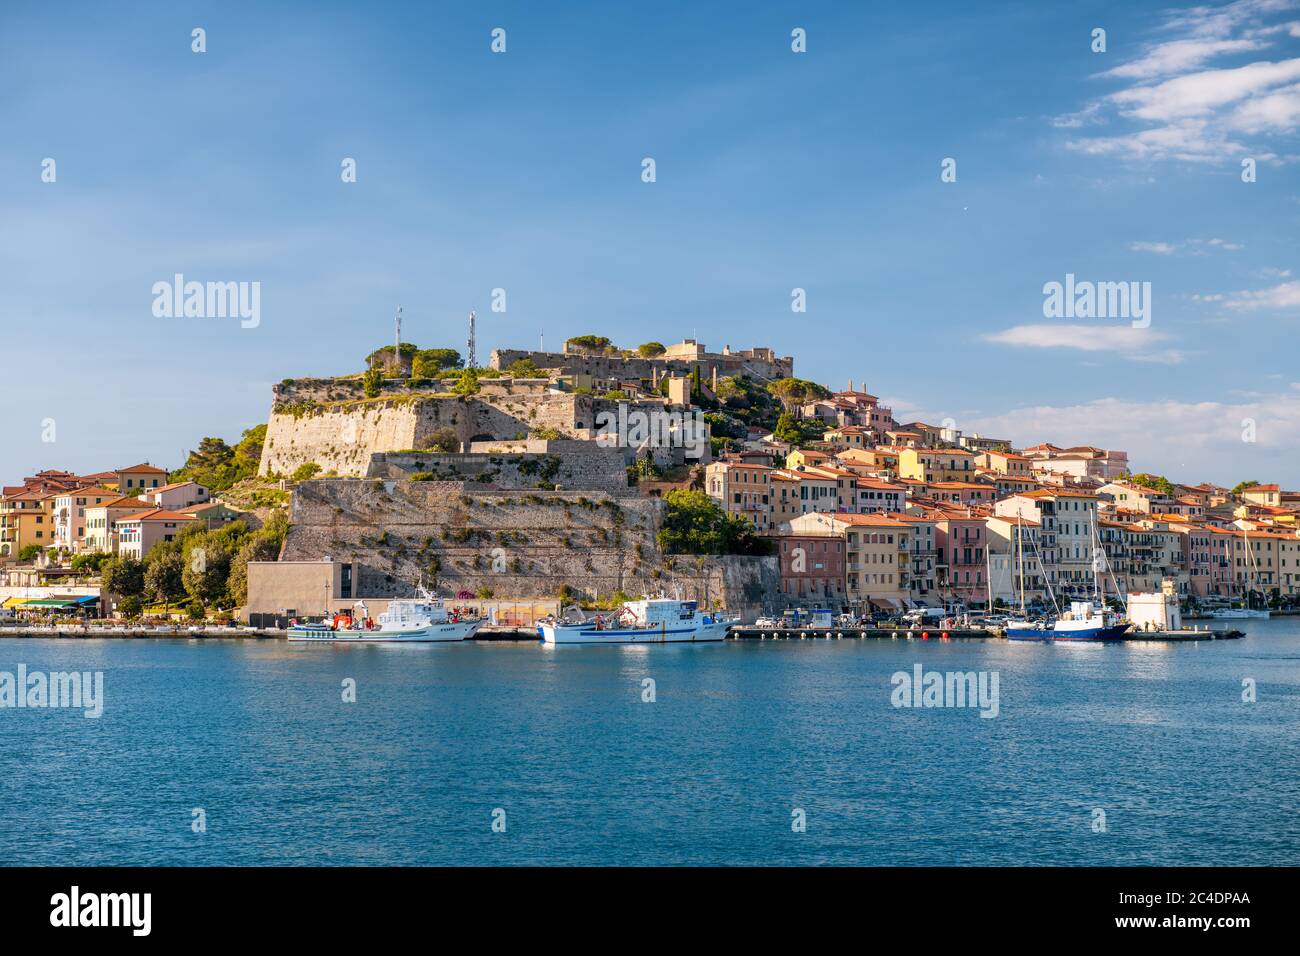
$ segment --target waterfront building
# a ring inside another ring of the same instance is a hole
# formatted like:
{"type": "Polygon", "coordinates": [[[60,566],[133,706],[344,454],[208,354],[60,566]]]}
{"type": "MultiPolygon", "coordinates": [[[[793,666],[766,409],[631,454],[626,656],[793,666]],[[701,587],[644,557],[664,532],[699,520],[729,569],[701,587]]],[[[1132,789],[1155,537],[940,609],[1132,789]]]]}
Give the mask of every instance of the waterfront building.
{"type": "Polygon", "coordinates": [[[986,515],[972,509],[941,506],[930,513],[935,520],[937,551],[944,556],[937,579],[937,588],[946,601],[971,606],[988,604],[986,515]]]}
{"type": "Polygon", "coordinates": [[[117,549],[119,556],[141,560],[158,543],[174,541],[182,530],[196,520],[192,516],[162,509],[153,509],[126,515],[116,521],[118,541],[117,549]]]}
{"type": "Polygon", "coordinates": [[[54,503],[60,491],[19,490],[0,497],[0,559],[13,560],[26,548],[34,545],[44,550],[55,545],[53,513],[54,503]]]}
{"type": "Polygon", "coordinates": [[[71,554],[86,550],[86,509],[120,497],[115,490],[103,487],[90,486],[57,493],[53,505],[54,545],[71,554]]]}
{"type": "Polygon", "coordinates": [[[837,610],[843,603],[845,594],[845,541],[843,535],[831,532],[801,534],[789,533],[773,538],[780,567],[782,592],[788,600],[801,603],[820,603],[837,610]]]}
{"type": "Polygon", "coordinates": [[[794,534],[836,534],[844,539],[846,587],[845,593],[849,607],[856,613],[866,613],[873,607],[884,610],[896,610],[906,607],[911,564],[909,541],[912,526],[891,516],[821,512],[804,515],[790,522],[794,534]]]}
{"type": "Polygon", "coordinates": [[[1040,524],[1034,520],[990,514],[986,517],[987,545],[990,557],[990,580],[995,601],[999,599],[1008,606],[1018,606],[1021,599],[1021,580],[1023,577],[1023,593],[1026,604],[1046,599],[1045,569],[1040,562],[1040,524]]]}
{"type": "Polygon", "coordinates": [[[123,496],[114,498],[96,505],[86,505],[85,551],[117,553],[119,540],[116,524],[118,520],[127,516],[151,510],[150,505],[141,499],[123,496]]]}
{"type": "Polygon", "coordinates": [[[887,515],[911,528],[905,543],[906,558],[910,564],[906,577],[909,604],[914,607],[929,607],[942,605],[942,600],[938,587],[940,573],[946,573],[946,568],[936,544],[936,522],[934,518],[921,512],[899,512],[887,515]]]}

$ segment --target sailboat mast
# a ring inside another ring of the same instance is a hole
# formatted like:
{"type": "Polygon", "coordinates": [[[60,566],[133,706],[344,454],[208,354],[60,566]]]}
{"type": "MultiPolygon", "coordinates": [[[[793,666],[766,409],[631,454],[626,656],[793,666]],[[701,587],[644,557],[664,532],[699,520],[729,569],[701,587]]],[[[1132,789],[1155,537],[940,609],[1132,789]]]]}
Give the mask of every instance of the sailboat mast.
{"type": "Polygon", "coordinates": [[[986,577],[988,604],[987,611],[992,612],[994,603],[993,588],[991,569],[991,548],[988,546],[991,541],[991,534],[986,533],[985,549],[986,553],[986,577]]]}
{"type": "Polygon", "coordinates": [[[1025,612],[1024,575],[1024,550],[1023,524],[1021,513],[1018,508],[1017,515],[1017,524],[1016,545],[1018,560],[1020,603],[1020,610],[1023,619],[1025,612]]]}

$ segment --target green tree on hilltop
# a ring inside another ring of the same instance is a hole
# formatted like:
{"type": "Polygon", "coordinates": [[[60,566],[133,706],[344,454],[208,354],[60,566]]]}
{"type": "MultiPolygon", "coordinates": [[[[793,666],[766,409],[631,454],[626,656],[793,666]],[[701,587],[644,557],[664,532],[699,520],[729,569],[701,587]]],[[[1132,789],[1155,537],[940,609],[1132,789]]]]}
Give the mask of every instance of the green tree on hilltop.
{"type": "Polygon", "coordinates": [[[614,347],[612,342],[608,337],[592,335],[579,335],[566,340],[565,345],[573,345],[583,349],[599,352],[604,352],[614,347]]]}
{"type": "MultiPolygon", "coordinates": [[[[367,367],[371,369],[383,369],[400,367],[394,360],[394,346],[390,344],[381,347],[370,353],[366,358],[367,367]]],[[[398,355],[404,359],[413,359],[419,350],[414,344],[403,342],[398,348],[398,355]]]]}
{"type": "Polygon", "coordinates": [[[802,404],[813,399],[830,397],[831,392],[826,387],[814,382],[795,378],[783,378],[770,383],[767,388],[770,394],[779,399],[787,411],[792,413],[802,404]]]}
{"type": "Polygon", "coordinates": [[[464,360],[456,349],[446,348],[419,350],[414,357],[412,372],[414,378],[433,378],[440,377],[463,367],[464,360]]]}
{"type": "Polygon", "coordinates": [[[226,490],[238,481],[257,475],[267,429],[266,424],[260,424],[244,431],[239,442],[232,448],[222,438],[209,436],[202,439],[197,449],[190,452],[183,467],[169,475],[170,482],[193,481],[214,491],[226,490]]]}
{"type": "Polygon", "coordinates": [[[462,370],[459,380],[452,390],[456,395],[466,396],[474,394],[480,391],[478,369],[466,368],[462,370]]]}
{"type": "Polygon", "coordinates": [[[506,370],[507,374],[514,378],[543,378],[545,374],[541,368],[537,366],[531,358],[523,358],[510,363],[506,370]]]}

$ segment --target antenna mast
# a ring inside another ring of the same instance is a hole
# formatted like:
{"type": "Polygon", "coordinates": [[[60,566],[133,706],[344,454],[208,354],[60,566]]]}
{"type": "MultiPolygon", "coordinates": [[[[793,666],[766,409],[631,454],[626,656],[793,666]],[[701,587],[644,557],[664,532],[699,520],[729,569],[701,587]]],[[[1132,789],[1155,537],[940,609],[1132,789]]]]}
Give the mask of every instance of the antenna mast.
{"type": "Polygon", "coordinates": [[[469,335],[467,344],[468,348],[467,362],[466,367],[471,368],[477,367],[475,349],[475,330],[476,314],[474,310],[469,311],[469,335]]]}
{"type": "Polygon", "coordinates": [[[399,304],[395,318],[395,339],[394,362],[395,373],[396,377],[400,377],[401,365],[400,356],[402,308],[399,304]]]}

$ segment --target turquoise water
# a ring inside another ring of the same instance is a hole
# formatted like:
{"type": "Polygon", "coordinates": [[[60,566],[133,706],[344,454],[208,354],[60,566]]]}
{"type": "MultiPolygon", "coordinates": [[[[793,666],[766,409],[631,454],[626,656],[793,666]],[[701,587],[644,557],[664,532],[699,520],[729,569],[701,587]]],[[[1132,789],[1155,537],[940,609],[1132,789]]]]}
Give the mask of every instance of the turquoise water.
{"type": "Polygon", "coordinates": [[[0,639],[0,671],[103,671],[104,716],[87,720],[79,710],[0,709],[0,862],[11,864],[1295,864],[1300,848],[1300,619],[1246,622],[1244,640],[1183,645],[1063,646],[998,642],[840,641],[739,642],[702,646],[548,648],[539,644],[326,647],[258,641],[0,639]],[[1000,714],[987,720],[970,708],[900,709],[891,705],[891,675],[920,663],[926,670],[997,672],[1000,714]],[[1242,703],[1242,678],[1256,681],[1258,702],[1242,703]],[[655,702],[641,701],[646,677],[655,680],[655,702]],[[205,813],[206,832],[192,832],[195,807],[205,813]],[[356,681],[356,703],[341,700],[348,678],[356,681]],[[792,830],[795,809],[804,811],[805,831],[792,830]],[[492,830],[496,809],[504,811],[505,832],[492,830]],[[1104,811],[1106,832],[1094,832],[1095,811],[1104,811]]]}

